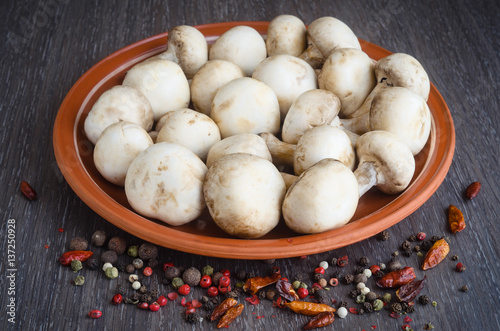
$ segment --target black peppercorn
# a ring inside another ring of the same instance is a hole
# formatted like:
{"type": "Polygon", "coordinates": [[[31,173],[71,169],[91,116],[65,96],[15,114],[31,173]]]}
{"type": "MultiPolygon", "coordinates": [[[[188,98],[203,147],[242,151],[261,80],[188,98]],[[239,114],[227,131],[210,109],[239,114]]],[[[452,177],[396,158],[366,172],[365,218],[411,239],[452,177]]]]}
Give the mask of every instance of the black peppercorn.
{"type": "Polygon", "coordinates": [[[211,311],[213,310],[215,305],[214,304],[214,303],[210,301],[206,301],[208,302],[203,303],[203,309],[207,311],[211,311]]]}
{"type": "Polygon", "coordinates": [[[364,315],[365,313],[365,312],[364,308],[359,308],[358,311],[358,315],[364,315]]]}
{"type": "Polygon", "coordinates": [[[348,302],[346,301],[340,301],[339,304],[339,308],[342,307],[347,308],[348,306],[348,302]]]}
{"type": "Polygon", "coordinates": [[[98,269],[100,264],[98,259],[94,257],[90,257],[86,262],[86,265],[89,269],[94,270],[98,269]]]}
{"type": "Polygon", "coordinates": [[[390,305],[390,310],[393,312],[398,313],[402,312],[402,307],[400,303],[394,303],[390,305]]]}
{"type": "MultiPolygon", "coordinates": [[[[262,300],[263,299],[266,297],[266,292],[262,290],[258,291],[257,294],[258,298],[262,300]]],[[[232,292],[230,291],[226,293],[232,292]]],[[[234,296],[237,297],[237,296],[238,295],[234,296]]]]}
{"type": "Polygon", "coordinates": [[[433,244],[434,243],[438,240],[441,239],[437,236],[432,236],[430,240],[433,244]]]}
{"type": "Polygon", "coordinates": [[[388,266],[388,268],[391,272],[392,271],[400,270],[402,267],[401,263],[397,260],[390,262],[388,266]]]}
{"type": "Polygon", "coordinates": [[[364,310],[368,313],[373,312],[373,307],[371,303],[369,302],[364,302],[363,305],[364,310]]]}
{"type": "Polygon", "coordinates": [[[214,286],[218,286],[220,278],[224,277],[222,276],[224,275],[220,272],[215,272],[212,277],[212,282],[214,286]]]}
{"type": "Polygon", "coordinates": [[[342,278],[342,273],[339,269],[338,271],[335,271],[332,276],[332,278],[336,278],[338,279],[342,278]]]}
{"type": "Polygon", "coordinates": [[[156,268],[157,267],[159,263],[157,259],[150,259],[147,264],[148,266],[152,268],[156,268]]]}
{"type": "Polygon", "coordinates": [[[125,239],[121,237],[117,236],[115,236],[110,239],[108,243],[108,247],[109,249],[114,251],[118,254],[123,254],[125,251],[127,247],[125,239]]]}
{"type": "Polygon", "coordinates": [[[365,268],[360,266],[358,266],[357,268],[356,266],[355,273],[356,274],[358,274],[363,273],[363,272],[365,268]]]}
{"type": "Polygon", "coordinates": [[[421,251],[421,246],[420,245],[416,245],[415,247],[414,245],[414,251],[417,252],[421,251]]]}
{"type": "Polygon", "coordinates": [[[351,284],[354,280],[354,276],[352,274],[348,274],[343,277],[343,280],[346,285],[347,284],[351,284]]]}
{"type": "Polygon", "coordinates": [[[116,263],[116,268],[121,272],[125,272],[125,269],[127,265],[124,261],[118,261],[117,265],[116,263]]]}
{"type": "Polygon", "coordinates": [[[81,237],[74,237],[70,242],[69,246],[70,250],[74,251],[75,250],[79,250],[83,251],[87,250],[88,246],[88,244],[87,240],[81,237]]]}
{"type": "Polygon", "coordinates": [[[356,290],[351,290],[349,294],[349,296],[350,298],[355,299],[358,295],[358,291],[356,290]]]}
{"type": "Polygon", "coordinates": [[[408,249],[403,251],[403,255],[406,257],[410,257],[413,253],[411,249],[408,249]]]}
{"type": "Polygon", "coordinates": [[[237,278],[235,279],[242,280],[246,280],[247,275],[245,270],[241,269],[239,269],[236,273],[235,277],[237,278]]]}
{"type": "Polygon", "coordinates": [[[165,285],[169,285],[170,284],[170,280],[164,277],[162,280],[162,284],[165,285]]]}
{"type": "Polygon", "coordinates": [[[389,239],[389,234],[387,230],[385,230],[377,234],[377,238],[380,240],[385,241],[389,239]]]}
{"type": "Polygon", "coordinates": [[[170,282],[173,278],[180,277],[181,274],[179,268],[178,268],[174,266],[172,267],[168,267],[165,271],[165,278],[169,280],[170,282]]]}
{"type": "Polygon", "coordinates": [[[406,310],[407,313],[413,313],[415,311],[415,307],[413,305],[409,305],[407,309],[406,310]]]}
{"type": "Polygon", "coordinates": [[[314,280],[317,281],[318,281],[323,278],[323,274],[319,273],[315,273],[314,276],[314,280]]]}
{"type": "Polygon", "coordinates": [[[333,257],[331,261],[331,265],[334,266],[336,266],[338,262],[338,259],[335,257],[333,257]]]}
{"type": "Polygon", "coordinates": [[[117,254],[116,252],[112,250],[109,250],[102,253],[101,258],[102,263],[109,263],[114,264],[116,263],[118,259],[117,254]]]}
{"type": "Polygon", "coordinates": [[[185,316],[185,320],[189,323],[193,324],[199,321],[199,319],[196,313],[192,313],[190,314],[186,314],[185,316]]]}
{"type": "Polygon", "coordinates": [[[150,294],[152,298],[156,298],[158,297],[158,293],[159,293],[158,289],[154,289],[150,291],[150,294]]]}
{"type": "Polygon", "coordinates": [[[182,276],[184,283],[189,285],[192,287],[199,285],[201,278],[201,273],[197,268],[193,267],[190,268],[186,270],[185,270],[182,276]]]}
{"type": "Polygon", "coordinates": [[[140,258],[146,261],[152,259],[156,259],[158,256],[158,250],[157,246],[149,243],[143,243],[139,248],[138,254],[140,258]]]}
{"type": "Polygon", "coordinates": [[[133,301],[137,301],[139,300],[141,296],[138,292],[134,292],[130,298],[133,301]]]}
{"type": "Polygon", "coordinates": [[[115,294],[118,294],[125,295],[125,291],[122,286],[122,284],[118,283],[117,282],[115,289],[115,294]]]}
{"type": "Polygon", "coordinates": [[[406,240],[402,243],[401,247],[403,251],[411,249],[411,245],[410,241],[406,240]]]}
{"type": "Polygon", "coordinates": [[[461,288],[462,293],[463,292],[467,292],[469,289],[467,285],[463,285],[461,288]]]}
{"type": "Polygon", "coordinates": [[[419,300],[419,303],[423,305],[426,305],[430,302],[430,298],[426,295],[421,295],[418,300],[419,300]]]}
{"type": "Polygon", "coordinates": [[[135,267],[131,264],[129,264],[125,267],[125,271],[130,274],[131,274],[135,271],[135,267]]]}
{"type": "Polygon", "coordinates": [[[369,265],[370,263],[370,259],[366,256],[362,256],[359,261],[359,265],[365,267],[369,265]]]}
{"type": "Polygon", "coordinates": [[[385,274],[386,273],[381,270],[377,270],[379,271],[376,271],[375,276],[378,278],[382,278],[385,274]]]}
{"type": "MultiPolygon", "coordinates": [[[[147,293],[147,287],[144,285],[142,285],[139,290],[139,292],[143,294],[147,293]]],[[[141,299],[142,301],[142,298],[141,299]]]]}
{"type": "Polygon", "coordinates": [[[408,241],[413,242],[415,242],[417,238],[416,237],[415,235],[410,235],[408,239],[408,241]]]}
{"type": "Polygon", "coordinates": [[[453,255],[451,259],[454,261],[457,261],[459,257],[457,256],[459,255],[453,255]]]}
{"type": "Polygon", "coordinates": [[[100,247],[104,245],[107,237],[105,232],[101,230],[98,230],[94,232],[91,238],[91,244],[97,247],[100,247]]]}
{"type": "Polygon", "coordinates": [[[140,280],[141,284],[146,285],[144,286],[149,286],[151,283],[151,277],[142,277],[140,280]]]}
{"type": "Polygon", "coordinates": [[[318,303],[326,304],[331,303],[331,301],[326,293],[327,291],[319,289],[314,293],[314,297],[318,303]]]}
{"type": "Polygon", "coordinates": [[[422,242],[421,247],[423,251],[428,251],[432,246],[433,244],[434,243],[429,240],[426,240],[422,242]]]}

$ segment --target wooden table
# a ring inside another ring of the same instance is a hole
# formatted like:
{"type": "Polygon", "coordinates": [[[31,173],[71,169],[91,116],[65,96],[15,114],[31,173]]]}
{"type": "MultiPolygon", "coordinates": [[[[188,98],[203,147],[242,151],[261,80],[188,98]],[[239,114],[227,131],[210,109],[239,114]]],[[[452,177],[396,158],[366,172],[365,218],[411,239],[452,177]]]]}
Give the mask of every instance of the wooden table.
{"type": "MultiPolygon", "coordinates": [[[[269,21],[277,15],[286,13],[296,15],[308,24],[318,17],[329,15],[340,19],[350,26],[357,36],[392,51],[411,54],[421,62],[450,108],[456,130],[455,156],[447,177],[437,191],[423,206],[389,230],[390,239],[384,242],[371,238],[344,248],[300,258],[281,259],[274,262],[290,280],[299,274],[311,285],[313,271],[321,261],[348,254],[351,263],[341,271],[352,272],[360,256],[367,256],[375,263],[389,263],[391,255],[409,235],[424,231],[430,236],[448,236],[451,240],[451,253],[438,267],[425,273],[428,277],[424,291],[438,306],[416,304],[409,323],[414,330],[422,330],[428,322],[438,330],[487,330],[500,329],[499,251],[500,181],[498,162],[500,158],[499,74],[500,70],[500,4],[496,1],[282,1],[83,1],[52,0],[31,2],[3,1],[0,8],[1,53],[1,162],[3,170],[0,174],[3,257],[0,261],[2,310],[0,329],[78,330],[123,328],[128,329],[215,329],[215,325],[206,320],[192,325],[184,321],[180,299],[170,302],[157,313],[143,311],[132,305],[113,306],[110,301],[117,283],[123,283],[130,293],[125,274],[114,280],[107,280],[102,272],[85,269],[79,272],[87,278],[82,288],[70,284],[76,275],[58,263],[58,256],[68,249],[71,238],[79,236],[89,239],[96,229],[103,229],[111,236],[123,236],[131,244],[141,244],[142,240],[124,232],[100,217],[83,203],[67,184],[58,169],[52,149],[52,128],[59,107],[65,95],[82,74],[101,59],[124,46],[182,24],[194,25],[237,20],[269,21]],[[454,236],[448,229],[446,214],[449,203],[458,206],[466,216],[467,228],[454,236]],[[30,182],[38,192],[38,200],[31,202],[22,196],[18,187],[23,180],[30,182]],[[464,198],[464,190],[474,180],[482,183],[481,193],[472,202],[464,198]],[[9,266],[8,240],[14,238],[11,223],[15,223],[15,262],[9,266]],[[98,320],[89,319],[86,314],[93,309],[100,309],[104,316],[98,320]],[[462,274],[455,271],[456,262],[461,262],[468,267],[462,274]],[[463,285],[468,285],[469,292],[459,291],[463,285]],[[452,261],[450,256],[457,254],[458,261],[452,261]]],[[[230,329],[300,329],[309,318],[276,308],[267,299],[253,306],[241,299],[246,308],[230,329]]],[[[159,261],[187,267],[211,265],[216,270],[227,269],[235,273],[240,269],[260,275],[267,275],[272,265],[259,261],[232,260],[200,256],[161,248],[159,261]]],[[[400,330],[404,323],[404,314],[395,320],[387,310],[376,313],[336,318],[333,328],[340,330],[400,330]]],[[[347,301],[350,307],[358,306],[347,296],[354,285],[338,285],[327,294],[333,298],[347,301]]],[[[151,279],[151,287],[165,294],[172,292],[171,286],[161,285],[162,277],[159,268],[151,279]]],[[[401,257],[403,263],[415,267],[419,279],[425,274],[418,267],[421,261],[415,254],[410,258],[401,257]]],[[[187,300],[200,298],[204,291],[197,287],[187,300]]],[[[368,285],[375,289],[374,280],[369,280],[368,285]]],[[[93,248],[98,255],[104,250],[93,248]]]]}

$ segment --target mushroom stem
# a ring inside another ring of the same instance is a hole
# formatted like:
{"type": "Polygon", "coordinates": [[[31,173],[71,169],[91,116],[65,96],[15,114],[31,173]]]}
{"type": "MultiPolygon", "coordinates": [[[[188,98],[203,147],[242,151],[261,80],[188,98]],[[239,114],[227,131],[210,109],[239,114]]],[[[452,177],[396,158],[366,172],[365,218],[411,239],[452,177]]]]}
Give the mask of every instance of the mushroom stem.
{"type": "Polygon", "coordinates": [[[289,165],[293,164],[295,149],[296,151],[296,145],[286,143],[281,141],[271,133],[263,132],[258,135],[263,138],[271,154],[274,163],[278,165],[289,165]]]}
{"type": "Polygon", "coordinates": [[[280,172],[281,175],[285,183],[286,190],[288,191],[288,190],[295,182],[298,178],[298,176],[297,176],[283,172],[280,172]]]}
{"type": "Polygon", "coordinates": [[[342,122],[338,116],[336,116],[329,125],[335,127],[342,129],[347,135],[349,138],[353,147],[355,146],[357,140],[360,136],[345,127],[342,122]]]}
{"type": "Polygon", "coordinates": [[[363,196],[367,191],[377,184],[377,172],[375,168],[375,164],[372,162],[362,162],[354,172],[354,174],[358,182],[359,197],[363,196]]]}
{"type": "Polygon", "coordinates": [[[370,131],[370,114],[369,112],[359,117],[344,119],[340,119],[340,122],[343,128],[354,133],[358,134],[362,134],[367,132],[370,131]]]}

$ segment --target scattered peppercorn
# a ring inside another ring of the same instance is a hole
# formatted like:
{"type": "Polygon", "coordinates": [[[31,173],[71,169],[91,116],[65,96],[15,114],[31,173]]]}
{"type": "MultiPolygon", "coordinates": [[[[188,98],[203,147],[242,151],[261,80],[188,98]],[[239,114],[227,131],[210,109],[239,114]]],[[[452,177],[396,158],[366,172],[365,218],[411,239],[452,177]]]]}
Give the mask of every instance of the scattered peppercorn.
{"type": "Polygon", "coordinates": [[[205,275],[211,276],[213,275],[213,271],[214,271],[212,267],[210,265],[206,265],[202,270],[202,274],[205,275]]]}
{"type": "Polygon", "coordinates": [[[151,259],[156,259],[158,256],[158,250],[157,246],[149,243],[144,243],[139,247],[138,254],[138,255],[142,260],[147,261],[151,259]]]}
{"type": "Polygon", "coordinates": [[[365,297],[366,301],[371,302],[375,301],[376,300],[378,296],[375,292],[371,291],[369,292],[365,295],[365,297]]]}
{"type": "Polygon", "coordinates": [[[70,242],[69,247],[71,251],[86,251],[88,247],[88,243],[87,240],[81,237],[74,237],[70,242]]]}
{"type": "MultiPolygon", "coordinates": [[[[245,270],[241,269],[239,269],[236,273],[235,277],[237,278],[235,279],[241,280],[242,280],[242,281],[247,279],[247,275],[245,270]]],[[[212,273],[213,275],[213,271],[212,269],[212,273]]]]}
{"type": "Polygon", "coordinates": [[[466,269],[465,265],[460,262],[458,264],[457,262],[456,268],[455,268],[457,272],[464,272],[466,269]]]}
{"type": "Polygon", "coordinates": [[[179,277],[176,277],[172,279],[172,287],[177,290],[179,288],[184,285],[184,281],[179,277]]]}
{"type": "Polygon", "coordinates": [[[397,258],[395,257],[399,256],[399,251],[395,251],[391,254],[392,256],[392,258],[397,258]]]}
{"type": "Polygon", "coordinates": [[[338,271],[335,271],[332,275],[333,278],[341,279],[342,277],[342,273],[339,269],[338,271]]]}
{"type": "Polygon", "coordinates": [[[364,308],[359,308],[358,311],[358,315],[364,315],[365,313],[365,312],[364,308]]]}
{"type": "Polygon", "coordinates": [[[131,264],[128,264],[125,268],[125,272],[130,273],[128,274],[132,274],[135,270],[135,267],[131,264]]]}
{"type": "Polygon", "coordinates": [[[357,296],[356,299],[356,303],[364,303],[366,299],[365,295],[361,294],[357,296]]]}
{"type": "Polygon", "coordinates": [[[382,296],[382,300],[386,303],[390,303],[392,298],[392,295],[390,293],[386,293],[382,296]]]}
{"type": "Polygon", "coordinates": [[[136,257],[138,256],[138,246],[136,245],[131,245],[133,246],[129,246],[129,248],[127,250],[127,255],[128,255],[135,258],[136,257]]]}
{"type": "Polygon", "coordinates": [[[338,261],[339,260],[335,257],[333,257],[331,261],[331,265],[333,266],[337,265],[338,261]]]}
{"type": "Polygon", "coordinates": [[[364,267],[368,266],[369,263],[370,265],[370,259],[366,256],[362,256],[359,261],[359,265],[364,267]]]}
{"type": "Polygon", "coordinates": [[[375,311],[379,311],[383,309],[384,305],[382,301],[383,300],[377,299],[373,302],[372,307],[373,305],[373,310],[375,311]]]}
{"type": "Polygon", "coordinates": [[[219,284],[219,280],[224,276],[221,272],[217,272],[212,275],[212,283],[216,286],[220,285],[219,284]]]}
{"type": "Polygon", "coordinates": [[[215,307],[214,303],[212,301],[208,301],[202,304],[204,305],[202,306],[204,310],[208,311],[212,311],[215,307]]]}
{"type": "Polygon", "coordinates": [[[144,264],[142,259],[138,258],[134,259],[132,263],[135,269],[137,269],[137,270],[142,268],[144,264]]]}
{"type": "Polygon", "coordinates": [[[430,302],[430,298],[426,295],[421,295],[418,300],[419,300],[419,303],[423,305],[426,305],[430,302]]]}
{"type": "Polygon", "coordinates": [[[373,307],[371,303],[369,302],[364,302],[363,304],[363,308],[365,311],[365,312],[369,313],[373,312],[373,307]]]}
{"type": "Polygon", "coordinates": [[[421,250],[421,246],[419,245],[415,245],[414,248],[415,253],[416,252],[420,252],[421,250]]]}
{"type": "Polygon", "coordinates": [[[357,266],[355,270],[355,274],[358,274],[363,273],[363,272],[365,268],[361,266],[357,266]]]}
{"type": "Polygon", "coordinates": [[[423,329],[425,330],[429,330],[434,329],[434,326],[430,323],[426,323],[428,324],[425,324],[423,329]]]}
{"type": "Polygon", "coordinates": [[[321,279],[323,278],[323,274],[319,273],[315,273],[314,276],[314,280],[317,282],[321,279]]]}
{"type": "Polygon", "coordinates": [[[73,260],[71,263],[71,269],[75,272],[76,272],[82,269],[83,268],[82,263],[81,261],[77,260],[73,260]]]}
{"type": "Polygon", "coordinates": [[[85,279],[84,276],[80,275],[76,277],[73,281],[74,285],[79,286],[83,285],[85,283],[85,279]]]}
{"type": "Polygon", "coordinates": [[[271,301],[272,301],[276,295],[276,291],[274,289],[270,289],[266,291],[266,298],[271,301]]]}
{"type": "Polygon", "coordinates": [[[434,243],[438,240],[441,239],[437,236],[432,236],[430,240],[433,244],[434,243]]]}
{"type": "Polygon", "coordinates": [[[115,236],[110,239],[108,243],[108,247],[109,249],[114,251],[118,254],[123,254],[125,251],[127,247],[125,239],[121,237],[117,236],[115,236]]]}
{"type": "Polygon", "coordinates": [[[402,307],[400,303],[397,302],[390,305],[390,310],[393,312],[397,313],[401,313],[402,311],[402,307]]]}
{"type": "Polygon", "coordinates": [[[367,277],[362,273],[360,273],[354,276],[354,283],[367,283],[367,277]]]}
{"type": "Polygon", "coordinates": [[[400,264],[399,260],[393,260],[395,261],[391,261],[388,266],[389,271],[393,271],[400,270],[402,267],[401,262],[400,264]]]}
{"type": "Polygon", "coordinates": [[[199,321],[199,319],[196,313],[191,313],[189,314],[185,314],[185,320],[189,323],[193,324],[199,321]]]}
{"type": "Polygon", "coordinates": [[[377,238],[380,240],[385,241],[389,239],[389,234],[387,230],[385,230],[377,234],[377,238]]]}
{"type": "Polygon", "coordinates": [[[118,269],[115,267],[111,267],[113,268],[108,268],[105,270],[105,274],[107,278],[112,279],[114,279],[118,277],[118,269]]]}
{"type": "Polygon", "coordinates": [[[108,263],[115,264],[118,260],[117,253],[113,250],[109,250],[102,253],[101,257],[101,261],[104,263],[108,263]]]}
{"type": "Polygon", "coordinates": [[[172,266],[173,267],[168,267],[165,271],[165,278],[171,281],[175,278],[178,277],[180,277],[181,274],[179,268],[172,266]]]}
{"type": "Polygon", "coordinates": [[[434,308],[435,307],[437,306],[437,302],[436,301],[432,301],[431,304],[434,308]]]}
{"type": "Polygon", "coordinates": [[[143,294],[146,294],[148,291],[147,286],[143,285],[141,285],[140,289],[139,287],[139,292],[143,294]]]}
{"type": "Polygon", "coordinates": [[[102,270],[105,271],[109,268],[111,268],[114,266],[110,263],[104,263],[102,267],[102,270]]]}
{"type": "Polygon", "coordinates": [[[385,276],[385,272],[381,271],[383,270],[378,270],[375,274],[376,277],[379,278],[383,278],[381,277],[385,276]]]}
{"type": "Polygon", "coordinates": [[[403,255],[406,257],[410,257],[413,253],[411,249],[408,249],[403,251],[403,255]]]}
{"type": "Polygon", "coordinates": [[[454,261],[457,261],[459,259],[458,255],[454,255],[450,258],[454,261]]]}
{"type": "Polygon", "coordinates": [[[98,259],[94,257],[91,257],[85,262],[88,269],[95,270],[99,268],[100,263],[98,259]]]}
{"type": "Polygon", "coordinates": [[[320,278],[318,282],[321,287],[324,288],[328,285],[327,280],[323,278],[320,278]]]}
{"type": "Polygon", "coordinates": [[[461,288],[462,293],[463,292],[467,292],[469,289],[467,285],[463,285],[461,288]]]}
{"type": "Polygon", "coordinates": [[[421,247],[423,251],[427,251],[433,246],[433,242],[429,240],[424,240],[422,243],[421,247]]]}
{"type": "Polygon", "coordinates": [[[358,291],[356,290],[351,290],[349,294],[349,297],[353,299],[355,299],[357,297],[358,293],[358,291]]]}
{"type": "Polygon", "coordinates": [[[97,247],[100,247],[104,245],[106,241],[107,237],[106,233],[105,232],[101,230],[98,230],[94,232],[91,238],[91,244],[97,247]]]}
{"type": "Polygon", "coordinates": [[[354,276],[352,274],[348,274],[343,277],[343,280],[346,285],[347,284],[351,284],[354,280],[354,276]]]}
{"type": "Polygon", "coordinates": [[[424,255],[420,250],[419,253],[418,251],[416,255],[420,258],[424,257],[424,255]]]}
{"type": "Polygon", "coordinates": [[[191,287],[198,286],[200,283],[201,277],[201,273],[197,268],[193,267],[190,268],[185,270],[182,276],[184,283],[190,285],[191,287]]]}
{"type": "Polygon", "coordinates": [[[135,290],[139,290],[142,286],[140,282],[138,281],[134,281],[131,286],[133,286],[131,287],[135,290]]]}
{"type": "Polygon", "coordinates": [[[408,250],[412,249],[411,248],[411,242],[409,240],[406,240],[402,243],[401,247],[403,251],[408,250]]]}

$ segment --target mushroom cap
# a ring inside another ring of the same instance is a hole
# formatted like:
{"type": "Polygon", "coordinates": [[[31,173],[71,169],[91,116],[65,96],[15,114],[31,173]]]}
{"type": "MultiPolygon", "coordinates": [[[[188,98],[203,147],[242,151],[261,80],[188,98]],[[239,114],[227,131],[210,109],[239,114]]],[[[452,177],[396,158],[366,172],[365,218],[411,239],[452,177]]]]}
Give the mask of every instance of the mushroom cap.
{"type": "Polygon", "coordinates": [[[127,171],[130,165],[137,155],[154,143],[148,133],[139,125],[131,122],[121,121],[108,126],[103,132],[98,139],[93,152],[94,163],[97,169],[102,176],[112,183],[120,186],[124,185],[127,171]]]}
{"type": "Polygon", "coordinates": [[[397,135],[403,143],[407,145],[415,156],[422,150],[426,143],[430,134],[431,122],[431,114],[427,104],[423,98],[415,92],[403,87],[389,87],[379,91],[373,100],[371,106],[369,123],[371,130],[379,130],[388,131],[397,135]]]}
{"type": "Polygon", "coordinates": [[[282,140],[287,143],[296,144],[304,133],[308,130],[316,126],[328,124],[338,115],[341,105],[339,98],[332,92],[320,89],[315,89],[304,92],[295,99],[288,112],[283,123],[282,132],[282,140]]]}
{"type": "Polygon", "coordinates": [[[258,238],[268,233],[279,223],[283,198],[285,194],[285,183],[279,172],[273,164],[267,160],[251,154],[236,153],[227,155],[215,162],[208,170],[203,189],[208,209],[216,224],[227,233],[242,238],[258,238]]]}
{"type": "Polygon", "coordinates": [[[191,97],[195,110],[196,110],[210,116],[211,106],[214,97],[218,89],[234,79],[244,77],[244,72],[234,63],[222,60],[210,60],[202,66],[194,76],[191,83],[191,97]]]}
{"type": "Polygon", "coordinates": [[[377,81],[389,86],[396,86],[405,87],[413,91],[421,96],[426,101],[428,100],[430,89],[430,82],[427,74],[420,62],[410,55],[402,53],[395,53],[379,60],[375,65],[375,70],[377,81]]]}
{"type": "Polygon", "coordinates": [[[298,17],[291,15],[278,15],[270,23],[268,27],[266,39],[266,45],[268,56],[286,54],[294,56],[298,56],[305,50],[307,43],[305,24],[298,17]]]}
{"type": "Polygon", "coordinates": [[[235,63],[237,65],[243,70],[246,76],[251,76],[255,68],[261,61],[265,59],[267,55],[266,46],[263,37],[252,27],[242,25],[234,27],[222,34],[214,43],[210,48],[209,55],[209,60],[220,59],[235,63]]]}
{"type": "Polygon", "coordinates": [[[280,107],[281,118],[284,119],[291,105],[299,95],[308,90],[317,89],[317,78],[314,69],[305,61],[297,57],[289,55],[275,55],[267,58],[258,64],[253,73],[252,78],[256,79],[271,87],[276,94],[280,107]]]}
{"type": "Polygon", "coordinates": [[[333,51],[323,64],[323,68],[318,76],[319,87],[332,92],[339,97],[341,104],[340,117],[347,117],[354,113],[363,103],[376,84],[374,69],[374,64],[367,54],[360,50],[352,48],[341,48],[333,51]]]}
{"type": "Polygon", "coordinates": [[[137,156],[131,164],[128,170],[125,182],[125,191],[128,201],[134,210],[143,216],[155,218],[174,226],[185,224],[200,216],[205,207],[203,192],[203,183],[207,170],[205,164],[192,152],[184,146],[174,143],[163,142],[152,145],[137,156]]]}
{"type": "Polygon", "coordinates": [[[264,132],[277,133],[280,127],[280,114],[278,100],[273,90],[265,84],[253,78],[243,77],[231,81],[218,90],[213,100],[210,116],[219,127],[222,138],[241,133],[256,133],[264,132]]]}
{"type": "Polygon", "coordinates": [[[106,127],[114,123],[121,121],[126,121],[138,124],[147,131],[151,130],[153,125],[154,117],[151,105],[146,97],[136,89],[131,87],[119,85],[113,87],[102,94],[93,106],[84,122],[84,130],[89,140],[95,145],[97,140],[106,127]]]}
{"type": "Polygon", "coordinates": [[[295,181],[286,193],[282,206],[283,216],[288,227],[297,233],[318,233],[340,227],[348,223],[354,214],[358,204],[358,184],[352,171],[342,163],[333,159],[323,159],[307,170],[295,181]]]}
{"type": "Polygon", "coordinates": [[[294,171],[296,175],[299,175],[319,161],[326,158],[336,159],[344,164],[352,171],[355,165],[355,153],[348,135],[341,129],[327,125],[317,126],[305,132],[303,136],[299,140],[294,155],[294,171]]]}
{"type": "Polygon", "coordinates": [[[203,34],[197,29],[191,26],[183,25],[175,27],[168,32],[167,47],[167,51],[158,55],[159,58],[169,60],[179,64],[188,79],[191,79],[203,64],[207,62],[208,58],[208,47],[207,42],[203,34]]]}
{"type": "Polygon", "coordinates": [[[327,17],[322,17],[315,20],[310,24],[307,30],[308,44],[314,44],[325,59],[337,48],[355,48],[361,50],[361,47],[358,39],[352,30],[343,22],[336,18],[325,16],[327,17]]]}
{"type": "Polygon", "coordinates": [[[223,139],[211,147],[208,153],[206,164],[208,168],[219,159],[228,154],[241,153],[245,153],[255,155],[263,158],[271,162],[272,162],[272,158],[266,143],[263,138],[255,134],[247,133],[235,135],[223,139]]]}
{"type": "Polygon", "coordinates": [[[394,194],[402,192],[409,184],[413,176],[415,169],[415,161],[411,150],[392,132],[380,131],[371,131],[364,134],[358,138],[355,148],[360,164],[364,162],[371,162],[376,169],[377,187],[379,190],[387,194],[394,194]]]}
{"type": "Polygon", "coordinates": [[[197,155],[201,160],[205,161],[209,150],[213,145],[221,140],[219,129],[213,120],[206,115],[187,108],[169,112],[162,116],[163,121],[163,125],[157,136],[156,142],[166,142],[177,143],[186,147],[197,155]]]}
{"type": "Polygon", "coordinates": [[[157,60],[145,61],[137,64],[128,71],[122,85],[134,87],[144,94],[151,104],[154,114],[155,122],[166,113],[166,112],[187,107],[190,100],[190,93],[189,84],[180,66],[174,62],[162,59],[155,59],[157,60]]]}

